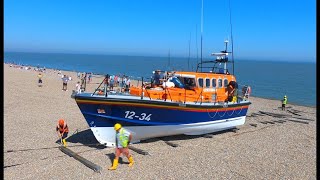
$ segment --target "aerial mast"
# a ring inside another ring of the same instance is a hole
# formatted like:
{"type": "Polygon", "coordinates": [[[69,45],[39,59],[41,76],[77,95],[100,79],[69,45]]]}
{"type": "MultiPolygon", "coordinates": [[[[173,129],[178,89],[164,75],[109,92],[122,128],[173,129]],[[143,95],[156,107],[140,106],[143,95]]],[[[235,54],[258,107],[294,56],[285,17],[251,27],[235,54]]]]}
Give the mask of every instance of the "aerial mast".
{"type": "Polygon", "coordinates": [[[189,65],[190,63],[190,46],[191,36],[191,32],[190,32],[189,45],[189,51],[188,64],[188,71],[190,71],[189,65]]]}
{"type": "MultiPolygon", "coordinates": [[[[225,56],[224,54],[225,58],[226,60],[227,58],[227,52],[228,54],[227,50],[228,40],[226,40],[224,41],[225,45],[225,56]]],[[[225,61],[224,66],[224,73],[226,73],[227,68],[227,64],[225,61]]]]}
{"type": "Polygon", "coordinates": [[[230,21],[231,36],[231,46],[232,50],[231,48],[232,57],[233,73],[231,74],[234,74],[234,62],[233,47],[233,39],[232,28],[231,13],[231,4],[230,0],[229,1],[229,7],[230,21]]]}
{"type": "Polygon", "coordinates": [[[203,34],[203,0],[202,0],[202,4],[201,17],[201,67],[200,68],[202,73],[202,48],[203,34]]]}
{"type": "Polygon", "coordinates": [[[168,55],[168,68],[170,68],[170,50],[169,48],[168,55]]]}

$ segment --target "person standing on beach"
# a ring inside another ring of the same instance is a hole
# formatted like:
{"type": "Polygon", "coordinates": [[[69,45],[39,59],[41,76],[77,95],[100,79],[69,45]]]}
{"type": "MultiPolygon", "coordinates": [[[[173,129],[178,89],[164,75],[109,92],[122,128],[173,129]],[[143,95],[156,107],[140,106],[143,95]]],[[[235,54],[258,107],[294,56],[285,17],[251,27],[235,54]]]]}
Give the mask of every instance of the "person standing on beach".
{"type": "Polygon", "coordinates": [[[84,91],[85,91],[85,79],[86,81],[85,77],[86,78],[84,74],[82,74],[81,77],[81,90],[84,91]]]}
{"type": "Polygon", "coordinates": [[[76,85],[76,88],[77,94],[81,93],[81,88],[80,81],[78,81],[76,85]]]}
{"type": "Polygon", "coordinates": [[[282,101],[282,110],[285,110],[285,107],[287,103],[287,96],[285,95],[282,101]]]}
{"type": "Polygon", "coordinates": [[[106,75],[104,81],[103,80],[104,88],[104,94],[106,98],[107,96],[107,89],[109,85],[109,75],[106,75]]]}
{"type": "Polygon", "coordinates": [[[131,167],[134,163],[133,156],[129,154],[129,150],[128,146],[132,138],[132,134],[124,128],[122,128],[121,124],[118,123],[114,125],[114,128],[116,132],[116,145],[115,158],[113,162],[113,165],[109,168],[107,169],[112,170],[116,170],[118,165],[118,160],[122,152],[129,160],[129,165],[127,166],[131,167]]]}
{"type": "Polygon", "coordinates": [[[62,79],[63,83],[63,87],[62,90],[64,91],[68,91],[67,88],[67,84],[69,80],[69,79],[65,74],[64,77],[62,79]]]}
{"type": "Polygon", "coordinates": [[[114,83],[115,83],[114,79],[114,75],[111,75],[110,78],[110,90],[113,91],[114,83]]]}
{"type": "Polygon", "coordinates": [[[128,92],[129,90],[131,81],[129,77],[128,78],[126,81],[126,87],[125,92],[128,92]]]}
{"type": "Polygon", "coordinates": [[[42,87],[42,78],[43,76],[40,72],[38,75],[38,87],[42,87]]]}
{"type": "Polygon", "coordinates": [[[125,75],[124,75],[122,79],[122,88],[121,92],[125,92],[126,87],[126,83],[127,79],[125,75]]]}
{"type": "Polygon", "coordinates": [[[90,83],[92,79],[92,73],[89,73],[88,78],[88,83],[90,83]]]}
{"type": "Polygon", "coordinates": [[[63,145],[66,147],[66,139],[68,135],[69,130],[68,129],[67,123],[62,119],[61,118],[58,122],[58,123],[56,127],[56,129],[59,139],[61,139],[63,145]]]}

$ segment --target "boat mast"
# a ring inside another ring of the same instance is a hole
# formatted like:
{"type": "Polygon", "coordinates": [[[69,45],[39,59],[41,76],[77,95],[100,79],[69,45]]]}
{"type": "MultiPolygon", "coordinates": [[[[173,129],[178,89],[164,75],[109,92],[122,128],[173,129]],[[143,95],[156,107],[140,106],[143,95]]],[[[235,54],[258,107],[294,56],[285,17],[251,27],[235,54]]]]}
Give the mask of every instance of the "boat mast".
{"type": "Polygon", "coordinates": [[[168,57],[168,67],[170,71],[170,50],[169,48],[168,57]]]}
{"type": "Polygon", "coordinates": [[[197,61],[197,65],[199,63],[198,60],[199,60],[198,55],[198,50],[197,37],[198,37],[197,34],[197,24],[196,27],[196,47],[197,61]]]}
{"type": "Polygon", "coordinates": [[[201,67],[200,68],[202,73],[202,48],[203,34],[203,0],[202,0],[202,4],[201,15],[201,67]]]}
{"type": "MultiPolygon", "coordinates": [[[[225,45],[225,53],[228,53],[227,52],[227,48],[228,40],[226,40],[224,41],[225,45]]],[[[224,63],[224,73],[226,73],[227,68],[227,64],[225,61],[224,63]]],[[[225,54],[224,57],[225,55],[225,59],[227,59],[227,55],[225,54]]]]}
{"type": "Polygon", "coordinates": [[[229,1],[229,7],[230,21],[231,35],[231,46],[232,50],[231,48],[232,58],[233,72],[232,74],[234,75],[234,62],[233,47],[233,37],[232,28],[231,13],[231,4],[230,0],[229,1]]]}
{"type": "Polygon", "coordinates": [[[189,65],[190,63],[190,46],[191,36],[191,32],[190,32],[189,45],[189,51],[188,64],[188,71],[190,71],[189,65]]]}

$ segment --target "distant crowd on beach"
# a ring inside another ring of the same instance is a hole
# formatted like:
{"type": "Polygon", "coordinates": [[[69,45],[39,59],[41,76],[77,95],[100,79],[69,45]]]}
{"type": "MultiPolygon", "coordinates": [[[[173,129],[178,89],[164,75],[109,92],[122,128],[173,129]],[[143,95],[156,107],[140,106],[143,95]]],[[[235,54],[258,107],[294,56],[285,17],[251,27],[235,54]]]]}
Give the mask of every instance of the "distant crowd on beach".
{"type": "Polygon", "coordinates": [[[72,77],[68,75],[62,73],[62,71],[57,69],[53,69],[49,70],[45,68],[47,67],[40,67],[40,65],[38,65],[35,67],[34,67],[27,65],[21,64],[17,64],[13,62],[14,63],[4,63],[9,65],[9,67],[16,68],[18,69],[31,71],[38,72],[37,76],[38,80],[38,86],[41,87],[42,87],[43,79],[43,75],[47,73],[51,73],[56,74],[62,79],[63,83],[62,90],[67,91],[67,85],[68,81],[72,81],[72,77]]]}
{"type": "MultiPolygon", "coordinates": [[[[61,70],[57,69],[46,69],[46,67],[40,67],[40,64],[35,67],[29,66],[30,65],[18,64],[17,64],[13,62],[11,63],[4,63],[7,64],[11,67],[23,70],[38,72],[37,76],[38,80],[38,86],[42,88],[43,78],[44,74],[50,73],[51,74],[57,74],[58,76],[62,81],[62,90],[64,91],[68,91],[68,82],[74,80],[70,75],[63,74],[61,70]]],[[[114,75],[107,75],[106,77],[107,81],[104,81],[103,84],[107,89],[111,91],[115,91],[128,92],[131,84],[131,80],[129,76],[125,75],[116,74],[114,75]]],[[[76,76],[77,82],[75,87],[75,91],[78,93],[84,92],[86,89],[86,85],[90,83],[92,83],[94,73],[92,72],[77,72],[77,78],[76,76]]],[[[100,90],[104,93],[105,89],[105,88],[104,88],[100,90]]]]}
{"type": "Polygon", "coordinates": [[[37,67],[33,67],[33,70],[31,66],[21,64],[9,63],[4,63],[7,64],[11,67],[24,70],[31,70],[39,72],[43,72],[44,73],[46,72],[46,68],[45,67],[41,68],[40,69],[39,64],[37,67]]]}

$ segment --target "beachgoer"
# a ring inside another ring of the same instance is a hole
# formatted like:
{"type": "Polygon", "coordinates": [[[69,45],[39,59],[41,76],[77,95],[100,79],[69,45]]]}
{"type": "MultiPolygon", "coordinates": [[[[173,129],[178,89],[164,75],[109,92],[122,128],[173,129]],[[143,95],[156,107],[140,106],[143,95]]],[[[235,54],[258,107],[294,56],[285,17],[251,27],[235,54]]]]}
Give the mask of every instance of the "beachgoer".
{"type": "Polygon", "coordinates": [[[131,81],[129,77],[128,78],[126,81],[126,91],[129,91],[131,81]]]}
{"type": "Polygon", "coordinates": [[[66,139],[68,135],[69,130],[67,125],[66,121],[65,121],[62,119],[61,118],[58,122],[57,127],[56,125],[56,129],[58,136],[60,139],[63,145],[66,147],[66,139]]]}
{"type": "Polygon", "coordinates": [[[77,73],[77,78],[80,79],[80,72],[77,73]]]}
{"type": "Polygon", "coordinates": [[[114,128],[116,132],[116,143],[115,158],[113,162],[113,165],[108,169],[111,170],[116,170],[118,165],[118,160],[122,152],[128,159],[129,161],[129,165],[127,166],[131,167],[134,163],[133,156],[129,154],[129,150],[128,146],[130,142],[132,139],[132,134],[124,128],[121,126],[122,125],[118,123],[114,125],[114,128]]]}
{"type": "Polygon", "coordinates": [[[62,90],[64,91],[68,91],[67,88],[67,84],[69,79],[65,74],[64,77],[62,79],[63,83],[63,87],[62,90]]]}
{"type": "Polygon", "coordinates": [[[114,79],[114,75],[111,75],[110,78],[110,90],[113,91],[114,83],[115,83],[114,79]]]}
{"type": "Polygon", "coordinates": [[[126,88],[126,85],[127,79],[125,75],[124,74],[122,81],[122,88],[124,92],[126,88]]]}
{"type": "Polygon", "coordinates": [[[105,97],[107,97],[107,88],[109,84],[109,75],[106,75],[104,81],[103,79],[104,89],[105,97]]]}
{"type": "Polygon", "coordinates": [[[114,86],[117,87],[118,85],[118,76],[116,74],[114,77],[114,86]]]}
{"type": "Polygon", "coordinates": [[[85,77],[83,73],[81,76],[81,90],[84,91],[85,91],[85,77]]]}
{"type": "Polygon", "coordinates": [[[118,75],[117,78],[117,86],[120,86],[120,75],[118,75]]]}
{"type": "Polygon", "coordinates": [[[42,78],[43,76],[40,72],[38,75],[38,86],[41,87],[42,87],[42,78]]]}
{"type": "Polygon", "coordinates": [[[251,94],[251,87],[246,85],[242,88],[242,93],[243,99],[248,99],[250,94],[251,94]]]}
{"type": "Polygon", "coordinates": [[[78,94],[81,93],[81,88],[80,81],[78,81],[76,85],[76,90],[78,94]]]}
{"type": "Polygon", "coordinates": [[[282,110],[285,110],[285,107],[287,103],[287,96],[285,95],[282,101],[282,110]]]}
{"type": "Polygon", "coordinates": [[[92,79],[92,73],[89,73],[88,78],[88,83],[90,83],[92,79]]]}

